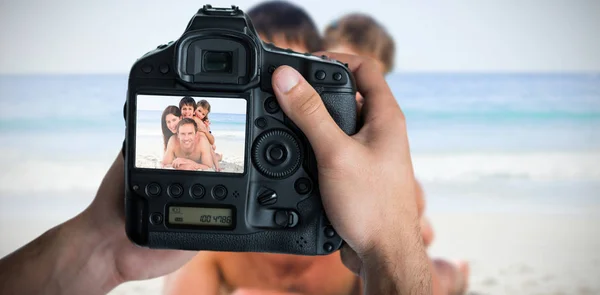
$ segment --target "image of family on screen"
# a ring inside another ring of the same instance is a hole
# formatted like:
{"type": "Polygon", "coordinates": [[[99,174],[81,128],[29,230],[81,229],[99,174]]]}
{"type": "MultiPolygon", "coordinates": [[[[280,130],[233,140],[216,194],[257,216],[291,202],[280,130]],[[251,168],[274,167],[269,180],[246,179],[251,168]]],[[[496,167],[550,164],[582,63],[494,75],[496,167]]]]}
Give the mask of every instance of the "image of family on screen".
{"type": "Polygon", "coordinates": [[[224,158],[222,154],[216,152],[215,138],[212,134],[210,127],[211,123],[208,116],[211,110],[211,105],[207,100],[203,99],[197,101],[193,98],[189,96],[185,96],[180,101],[178,106],[171,105],[165,108],[162,114],[161,121],[164,149],[164,154],[162,158],[162,162],[163,168],[172,168],[180,170],[213,170],[221,173],[220,161],[224,158]]]}
{"type": "Polygon", "coordinates": [[[245,99],[238,99],[211,97],[146,95],[138,95],[136,125],[136,167],[148,169],[167,169],[235,173],[244,173],[244,163],[246,104],[245,99]]]}

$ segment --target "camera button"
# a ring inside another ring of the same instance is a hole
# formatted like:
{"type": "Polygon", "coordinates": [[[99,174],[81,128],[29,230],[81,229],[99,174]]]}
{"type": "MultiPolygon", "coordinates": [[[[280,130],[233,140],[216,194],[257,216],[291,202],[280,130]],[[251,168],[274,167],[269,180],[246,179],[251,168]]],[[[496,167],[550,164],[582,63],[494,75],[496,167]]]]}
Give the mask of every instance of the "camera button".
{"type": "Polygon", "coordinates": [[[255,120],[255,123],[256,127],[263,129],[268,125],[268,123],[266,119],[261,117],[255,120]]]}
{"type": "Polygon", "coordinates": [[[150,222],[154,225],[158,225],[162,224],[163,220],[163,218],[162,214],[158,213],[152,213],[150,217],[150,222]]]}
{"type": "Polygon", "coordinates": [[[252,150],[251,158],[254,165],[261,174],[270,178],[285,178],[296,172],[300,165],[302,157],[300,147],[295,137],[286,131],[281,129],[273,129],[260,134],[255,141],[252,150]]]}
{"type": "Polygon", "coordinates": [[[161,64],[159,68],[159,70],[162,74],[166,74],[168,73],[170,69],[168,64],[161,64]]]}
{"type": "Polygon", "coordinates": [[[326,78],[326,74],[325,71],[321,70],[318,70],[315,74],[315,78],[319,80],[324,80],[326,78]]]}
{"type": "Polygon", "coordinates": [[[283,145],[279,144],[273,144],[269,146],[268,146],[265,152],[265,157],[268,162],[273,166],[277,166],[283,163],[287,158],[288,153],[287,153],[286,149],[283,145]]]}
{"type": "Polygon", "coordinates": [[[342,78],[342,74],[338,72],[337,72],[333,74],[333,79],[336,81],[340,81],[342,78]]]}
{"type": "Polygon", "coordinates": [[[279,146],[274,146],[276,147],[272,147],[269,152],[269,155],[273,160],[278,161],[282,160],[284,157],[284,150],[279,146]]]}
{"type": "Polygon", "coordinates": [[[330,226],[327,226],[324,231],[324,235],[328,238],[330,238],[334,237],[336,233],[335,234],[335,230],[330,226]]]}
{"type": "Polygon", "coordinates": [[[149,74],[153,69],[152,65],[148,64],[144,64],[141,68],[141,69],[144,73],[149,74]]]}
{"type": "Polygon", "coordinates": [[[309,193],[312,189],[312,184],[310,180],[306,178],[301,178],[295,181],[294,187],[297,193],[303,195],[309,193]]]}
{"type": "Polygon", "coordinates": [[[225,186],[221,185],[214,186],[211,192],[213,198],[217,200],[222,200],[226,198],[227,194],[227,190],[225,186]]]}
{"type": "Polygon", "coordinates": [[[271,114],[278,112],[280,108],[278,103],[275,97],[270,97],[266,99],[264,103],[264,107],[267,112],[271,114]]]}
{"type": "Polygon", "coordinates": [[[330,252],[333,251],[334,247],[331,243],[325,243],[323,246],[323,250],[326,252],[330,252]]]}
{"type": "Polygon", "coordinates": [[[183,188],[181,185],[177,184],[172,184],[167,188],[167,192],[170,197],[174,198],[178,198],[182,196],[183,192],[183,188]]]}
{"type": "Polygon", "coordinates": [[[286,227],[286,226],[288,222],[288,216],[287,211],[279,210],[281,211],[276,211],[274,215],[274,220],[276,224],[282,227],[286,227]]]}
{"type": "Polygon", "coordinates": [[[274,216],[274,220],[276,224],[282,227],[294,227],[297,225],[298,221],[298,215],[297,213],[293,211],[280,210],[275,212],[274,216]]]}
{"type": "Polygon", "coordinates": [[[159,184],[155,183],[151,183],[147,185],[145,189],[146,194],[150,197],[154,197],[159,196],[161,192],[161,188],[159,184]]]}
{"type": "Polygon", "coordinates": [[[268,71],[271,75],[275,70],[276,69],[275,66],[269,66],[268,69],[268,71]]]}
{"type": "Polygon", "coordinates": [[[276,192],[272,190],[266,188],[262,188],[262,192],[260,192],[257,198],[258,203],[261,205],[270,205],[276,203],[278,198],[276,192]]]}
{"type": "Polygon", "coordinates": [[[203,198],[204,194],[205,194],[205,190],[203,186],[199,184],[196,184],[192,186],[189,191],[191,197],[195,199],[199,199],[203,198]]]}

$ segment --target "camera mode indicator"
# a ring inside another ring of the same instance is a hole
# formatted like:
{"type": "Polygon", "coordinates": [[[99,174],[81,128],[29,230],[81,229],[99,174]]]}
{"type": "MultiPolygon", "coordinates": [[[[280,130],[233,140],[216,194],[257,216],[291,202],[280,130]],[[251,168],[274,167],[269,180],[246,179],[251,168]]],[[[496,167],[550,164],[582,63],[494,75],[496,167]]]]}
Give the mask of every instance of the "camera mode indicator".
{"type": "Polygon", "coordinates": [[[233,209],[229,208],[199,207],[170,206],[169,211],[169,216],[168,221],[170,225],[175,225],[201,226],[206,227],[223,227],[227,228],[233,226],[233,209]]]}

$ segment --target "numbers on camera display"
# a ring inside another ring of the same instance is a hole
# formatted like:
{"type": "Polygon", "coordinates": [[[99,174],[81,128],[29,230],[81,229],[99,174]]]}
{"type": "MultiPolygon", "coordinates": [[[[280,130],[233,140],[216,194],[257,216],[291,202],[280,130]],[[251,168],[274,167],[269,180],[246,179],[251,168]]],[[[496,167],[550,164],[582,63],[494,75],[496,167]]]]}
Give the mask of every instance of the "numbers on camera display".
{"type": "Polygon", "coordinates": [[[205,223],[209,223],[209,224],[213,223],[230,224],[231,222],[231,216],[219,216],[205,215],[201,215],[200,218],[200,222],[205,223]]]}

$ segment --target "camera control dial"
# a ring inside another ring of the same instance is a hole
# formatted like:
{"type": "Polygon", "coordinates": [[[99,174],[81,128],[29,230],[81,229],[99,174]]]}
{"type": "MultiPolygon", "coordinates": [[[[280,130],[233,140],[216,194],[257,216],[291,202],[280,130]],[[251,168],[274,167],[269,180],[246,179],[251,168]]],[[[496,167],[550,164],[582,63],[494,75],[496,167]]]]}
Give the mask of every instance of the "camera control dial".
{"type": "Polygon", "coordinates": [[[299,168],[301,160],[301,154],[299,145],[295,138],[288,132],[280,129],[274,129],[259,135],[254,144],[252,151],[252,162],[260,173],[270,178],[284,178],[294,173],[299,168]]]}

